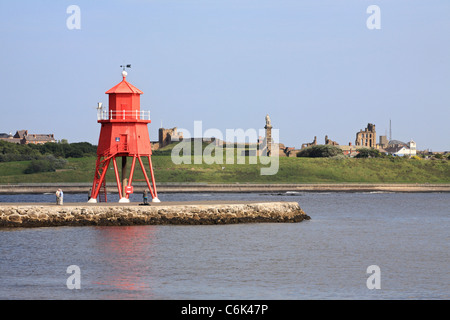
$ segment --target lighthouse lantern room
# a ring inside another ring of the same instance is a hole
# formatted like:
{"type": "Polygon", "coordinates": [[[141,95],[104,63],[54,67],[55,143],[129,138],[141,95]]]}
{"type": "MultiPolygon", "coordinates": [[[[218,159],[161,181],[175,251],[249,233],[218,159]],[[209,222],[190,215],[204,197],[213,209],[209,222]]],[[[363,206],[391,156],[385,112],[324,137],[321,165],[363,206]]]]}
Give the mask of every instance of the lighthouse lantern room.
{"type": "Polygon", "coordinates": [[[109,95],[109,109],[102,107],[99,102],[97,121],[101,124],[101,128],[97,151],[97,158],[95,172],[89,202],[96,203],[98,199],[107,202],[106,193],[106,174],[111,162],[113,166],[119,195],[119,202],[130,202],[129,198],[133,190],[132,182],[135,168],[138,162],[142,171],[153,202],[160,202],[158,198],[151,158],[152,152],[148,129],[148,124],[151,123],[149,111],[140,111],[140,96],[143,92],[125,80],[127,76],[125,68],[131,65],[123,66],[122,81],[105,93],[109,95]],[[131,167],[128,174],[127,166],[128,158],[131,158],[131,167]],[[119,173],[119,164],[117,160],[121,158],[121,173],[119,173]],[[147,173],[145,163],[148,159],[149,172],[147,173]]]}

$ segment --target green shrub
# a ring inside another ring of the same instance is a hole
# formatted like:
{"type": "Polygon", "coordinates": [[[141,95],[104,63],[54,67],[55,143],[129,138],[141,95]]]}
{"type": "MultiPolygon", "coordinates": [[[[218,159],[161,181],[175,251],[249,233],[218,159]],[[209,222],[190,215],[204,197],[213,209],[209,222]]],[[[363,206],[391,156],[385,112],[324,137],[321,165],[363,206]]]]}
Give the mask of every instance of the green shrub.
{"type": "Polygon", "coordinates": [[[43,172],[53,172],[57,170],[55,169],[62,169],[67,164],[67,160],[61,158],[57,158],[53,155],[49,155],[42,158],[36,160],[32,160],[30,164],[25,168],[24,172],[25,174],[29,174],[43,172]]]}
{"type": "Polygon", "coordinates": [[[337,156],[343,154],[342,150],[338,147],[330,145],[315,145],[306,148],[302,150],[297,153],[297,157],[309,157],[313,158],[328,157],[332,157],[337,156]]]}
{"type": "Polygon", "coordinates": [[[380,152],[379,150],[371,148],[372,149],[366,148],[365,148],[358,149],[359,153],[354,157],[357,158],[378,158],[384,156],[380,152]]]}

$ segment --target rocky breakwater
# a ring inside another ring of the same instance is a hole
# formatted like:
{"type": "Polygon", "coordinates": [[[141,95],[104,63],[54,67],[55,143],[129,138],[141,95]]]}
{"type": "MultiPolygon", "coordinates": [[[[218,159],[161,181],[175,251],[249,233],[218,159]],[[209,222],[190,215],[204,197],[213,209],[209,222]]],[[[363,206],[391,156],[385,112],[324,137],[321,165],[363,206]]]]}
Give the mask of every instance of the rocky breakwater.
{"type": "Polygon", "coordinates": [[[162,225],[166,224],[183,225],[201,225],[247,223],[258,222],[298,222],[311,219],[296,202],[270,202],[265,203],[219,204],[182,204],[149,206],[131,205],[91,205],[77,204],[60,206],[52,205],[12,205],[0,205],[0,227],[40,227],[63,226],[108,226],[131,225],[162,225]]]}

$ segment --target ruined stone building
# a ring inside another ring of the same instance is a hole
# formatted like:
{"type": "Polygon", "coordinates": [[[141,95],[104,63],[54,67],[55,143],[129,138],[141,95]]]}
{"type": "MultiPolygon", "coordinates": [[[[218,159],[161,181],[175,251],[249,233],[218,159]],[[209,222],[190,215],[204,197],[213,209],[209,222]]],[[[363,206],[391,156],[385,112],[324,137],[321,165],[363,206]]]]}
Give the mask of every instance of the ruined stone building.
{"type": "Polygon", "coordinates": [[[172,143],[173,142],[178,142],[182,140],[183,140],[183,133],[177,131],[177,127],[175,127],[170,129],[160,128],[159,131],[158,141],[156,142],[152,142],[152,148],[153,150],[157,150],[166,146],[172,143]]]}
{"type": "Polygon", "coordinates": [[[285,147],[284,154],[288,157],[297,157],[298,152],[300,152],[300,149],[296,149],[293,147],[287,147],[286,149],[285,147]]]}
{"type": "Polygon", "coordinates": [[[355,147],[356,146],[358,146],[372,148],[376,148],[376,134],[375,125],[370,123],[369,123],[363,132],[363,129],[356,133],[355,147]]]}
{"type": "Polygon", "coordinates": [[[337,142],[330,139],[329,139],[327,135],[325,137],[325,145],[327,145],[338,146],[339,144],[337,142]]]}
{"type": "Polygon", "coordinates": [[[301,150],[302,149],[315,145],[317,145],[317,136],[315,136],[313,142],[309,143],[306,143],[302,144],[301,150]]]}
{"type": "MultiPolygon", "coordinates": [[[[303,149],[308,147],[317,145],[317,136],[315,136],[313,142],[309,143],[303,143],[301,149],[303,149]]],[[[325,137],[325,145],[329,145],[338,146],[339,144],[337,142],[330,139],[329,139],[327,135],[325,137]]]]}

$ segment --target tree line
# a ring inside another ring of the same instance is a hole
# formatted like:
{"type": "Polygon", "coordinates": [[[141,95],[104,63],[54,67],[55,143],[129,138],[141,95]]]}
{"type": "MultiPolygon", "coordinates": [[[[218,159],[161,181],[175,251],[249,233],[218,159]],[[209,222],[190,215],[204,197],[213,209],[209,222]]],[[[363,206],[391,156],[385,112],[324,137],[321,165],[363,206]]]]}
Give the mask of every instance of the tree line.
{"type": "Polygon", "coordinates": [[[88,156],[95,156],[98,147],[87,142],[68,143],[63,140],[57,143],[33,144],[28,144],[24,145],[12,143],[7,141],[0,141],[0,162],[23,161],[40,159],[48,155],[52,155],[57,158],[80,158],[88,156]]]}
{"type": "Polygon", "coordinates": [[[31,161],[29,165],[25,168],[24,173],[28,174],[40,172],[52,172],[64,168],[67,163],[67,158],[80,158],[96,155],[97,147],[87,142],[69,143],[65,140],[56,143],[34,144],[29,144],[25,145],[17,144],[6,141],[0,141],[0,162],[27,161],[31,161]]]}
{"type": "MultiPolygon", "coordinates": [[[[315,158],[332,157],[336,157],[343,156],[343,151],[338,147],[331,145],[316,145],[305,148],[297,153],[297,157],[310,157],[315,158]]],[[[376,149],[372,148],[358,148],[358,153],[354,158],[381,158],[390,157],[376,149]]]]}
{"type": "MultiPolygon", "coordinates": [[[[338,147],[330,145],[314,145],[301,150],[297,153],[297,157],[323,158],[336,157],[345,157],[342,150],[338,147]]],[[[411,157],[407,156],[395,156],[381,152],[379,150],[372,148],[358,148],[358,153],[354,158],[385,158],[398,160],[403,159],[412,159],[419,160],[425,157],[422,153],[411,157]]],[[[435,159],[450,160],[450,154],[443,155],[438,153],[433,155],[431,159],[435,159]]]]}

